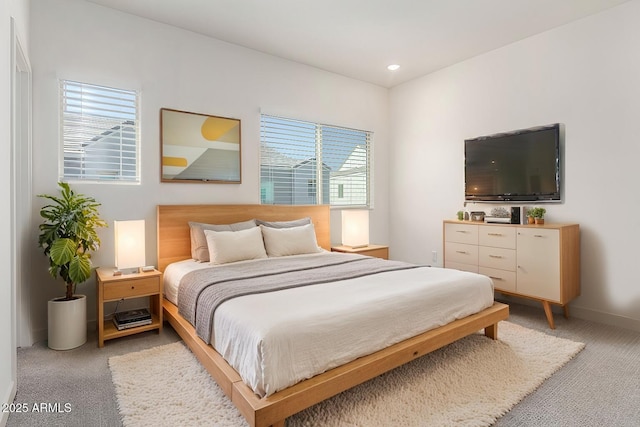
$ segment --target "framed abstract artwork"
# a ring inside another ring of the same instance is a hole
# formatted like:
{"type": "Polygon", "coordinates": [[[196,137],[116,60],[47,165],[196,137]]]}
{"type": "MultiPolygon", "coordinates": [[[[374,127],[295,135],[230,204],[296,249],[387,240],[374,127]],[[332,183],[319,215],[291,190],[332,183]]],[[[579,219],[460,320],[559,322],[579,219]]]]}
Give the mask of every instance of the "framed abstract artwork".
{"type": "Polygon", "coordinates": [[[241,183],[241,120],[162,108],[160,112],[161,158],[161,182],[172,182],[241,183]]]}

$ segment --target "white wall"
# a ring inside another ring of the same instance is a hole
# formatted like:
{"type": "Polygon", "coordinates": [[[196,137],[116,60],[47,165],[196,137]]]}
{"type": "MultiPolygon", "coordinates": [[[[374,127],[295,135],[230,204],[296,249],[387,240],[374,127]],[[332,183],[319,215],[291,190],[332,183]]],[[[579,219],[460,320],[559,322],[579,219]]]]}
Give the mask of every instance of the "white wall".
{"type": "MultiPolygon", "coordinates": [[[[11,207],[9,202],[11,198],[11,97],[11,57],[14,40],[11,33],[11,18],[14,19],[16,32],[20,35],[23,49],[28,53],[28,24],[29,20],[28,1],[24,0],[0,0],[0,101],[0,147],[0,157],[2,163],[0,181],[0,199],[5,201],[0,211],[1,236],[0,255],[0,271],[4,272],[5,279],[0,282],[0,355],[0,403],[11,403],[16,389],[16,349],[14,317],[15,297],[13,286],[10,280],[13,258],[11,247],[11,207]]],[[[0,425],[5,425],[8,414],[3,411],[0,415],[0,425]]]]}
{"type": "MultiPolygon", "coordinates": [[[[453,218],[464,202],[463,142],[465,138],[559,122],[565,124],[564,203],[547,205],[547,222],[578,222],[581,226],[582,295],[571,306],[572,314],[640,330],[640,288],[637,284],[638,243],[640,236],[637,217],[640,207],[637,173],[640,156],[639,134],[640,94],[640,1],[635,0],[591,17],[524,40],[393,88],[390,93],[390,116],[391,134],[390,233],[393,258],[431,264],[431,251],[438,251],[438,263],[442,263],[442,219],[453,218]]],[[[473,210],[490,210],[492,206],[469,206],[473,210]]]]}
{"type": "MultiPolygon", "coordinates": [[[[387,154],[388,90],[383,88],[263,54],[172,27],[118,12],[82,1],[70,0],[33,0],[31,15],[32,62],[34,99],[33,132],[34,194],[57,192],[59,139],[58,112],[58,79],[62,78],[117,87],[141,90],[142,186],[74,185],[77,191],[94,196],[102,204],[101,215],[111,223],[115,219],[145,219],[147,223],[147,264],[154,264],[156,259],[155,208],[156,204],[203,203],[259,203],[259,116],[261,111],[268,113],[373,131],[375,160],[374,207],[372,214],[372,242],[388,243],[388,169],[387,154]],[[160,183],[159,110],[163,107],[242,119],[242,184],[196,184],[160,183]]],[[[43,338],[46,325],[46,300],[62,293],[62,284],[57,285],[47,276],[45,259],[34,246],[34,277],[32,301],[32,320],[37,339],[43,338]]],[[[96,266],[110,266],[114,263],[112,228],[101,233],[103,246],[93,259],[96,266]]],[[[332,214],[332,241],[340,243],[339,211],[332,214]]],[[[95,282],[91,280],[79,289],[95,299],[95,282]]],[[[89,318],[95,318],[95,304],[89,302],[89,318]]],[[[38,199],[36,209],[43,205],[38,199]]]]}

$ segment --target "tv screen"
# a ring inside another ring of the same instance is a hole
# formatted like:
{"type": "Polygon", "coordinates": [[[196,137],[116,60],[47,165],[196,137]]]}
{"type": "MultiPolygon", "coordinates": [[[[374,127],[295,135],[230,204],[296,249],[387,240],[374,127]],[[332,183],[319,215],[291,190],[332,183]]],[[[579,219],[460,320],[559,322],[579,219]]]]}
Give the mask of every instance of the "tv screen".
{"type": "Polygon", "coordinates": [[[465,140],[465,201],[528,201],[561,200],[560,187],[560,124],[539,127],[465,140]]]}

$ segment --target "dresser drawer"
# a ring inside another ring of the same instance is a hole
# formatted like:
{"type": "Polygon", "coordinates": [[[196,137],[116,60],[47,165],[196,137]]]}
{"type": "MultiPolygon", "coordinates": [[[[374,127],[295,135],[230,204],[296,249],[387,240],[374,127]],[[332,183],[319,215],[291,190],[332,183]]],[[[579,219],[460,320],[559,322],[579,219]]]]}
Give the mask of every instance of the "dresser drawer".
{"type": "Polygon", "coordinates": [[[487,276],[491,278],[494,284],[494,289],[498,291],[502,290],[509,292],[516,292],[516,273],[512,271],[508,271],[497,269],[485,267],[479,267],[479,273],[487,276]]]}
{"type": "Polygon", "coordinates": [[[469,224],[446,223],[444,232],[445,236],[445,241],[450,242],[462,243],[469,244],[478,245],[478,226],[469,224]]]}
{"type": "Polygon", "coordinates": [[[143,278],[130,280],[113,283],[104,283],[104,300],[114,300],[122,298],[141,296],[160,293],[160,281],[158,277],[143,278]]]}
{"type": "Polygon", "coordinates": [[[479,244],[483,246],[488,246],[501,248],[514,249],[516,248],[516,227],[509,227],[501,226],[503,227],[491,226],[479,226],[479,244]]]}
{"type": "Polygon", "coordinates": [[[445,247],[445,258],[446,262],[452,262],[468,264],[474,265],[478,265],[478,245],[473,245],[458,243],[446,242],[445,247]]]}
{"type": "Polygon", "coordinates": [[[511,271],[516,271],[516,252],[514,249],[494,248],[496,247],[479,246],[479,265],[485,267],[493,268],[511,271]]]}

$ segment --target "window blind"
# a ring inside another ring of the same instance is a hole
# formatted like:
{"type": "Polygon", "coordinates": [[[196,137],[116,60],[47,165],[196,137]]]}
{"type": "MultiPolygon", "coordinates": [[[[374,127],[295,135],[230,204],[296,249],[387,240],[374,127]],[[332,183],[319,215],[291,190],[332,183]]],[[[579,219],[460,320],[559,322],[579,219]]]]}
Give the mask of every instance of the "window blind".
{"type": "Polygon", "coordinates": [[[262,204],[329,204],[333,206],[356,207],[370,207],[370,196],[371,132],[296,120],[268,115],[261,115],[261,160],[260,164],[261,200],[262,204]]]}
{"type": "Polygon", "coordinates": [[[138,183],[140,179],[139,162],[139,99],[138,92],[64,80],[60,82],[63,153],[61,176],[64,180],[125,182],[138,183]]]}

